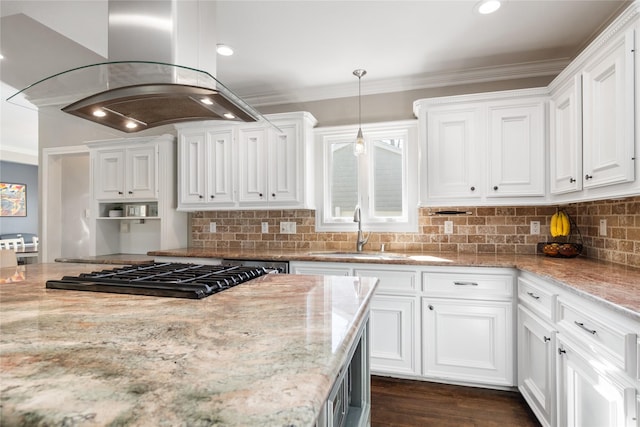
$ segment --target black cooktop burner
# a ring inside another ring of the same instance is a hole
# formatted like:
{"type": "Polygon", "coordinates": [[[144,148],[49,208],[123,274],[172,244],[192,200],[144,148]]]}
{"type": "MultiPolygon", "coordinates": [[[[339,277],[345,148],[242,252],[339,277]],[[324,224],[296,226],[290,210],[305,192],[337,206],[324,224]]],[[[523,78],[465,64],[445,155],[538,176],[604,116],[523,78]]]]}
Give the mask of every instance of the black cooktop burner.
{"type": "Polygon", "coordinates": [[[73,276],[65,276],[60,280],[50,280],[46,282],[46,288],[144,295],[200,299],[232,287],[265,274],[277,272],[263,267],[249,266],[229,266],[171,263],[155,263],[136,266],[128,266],[73,276]]]}

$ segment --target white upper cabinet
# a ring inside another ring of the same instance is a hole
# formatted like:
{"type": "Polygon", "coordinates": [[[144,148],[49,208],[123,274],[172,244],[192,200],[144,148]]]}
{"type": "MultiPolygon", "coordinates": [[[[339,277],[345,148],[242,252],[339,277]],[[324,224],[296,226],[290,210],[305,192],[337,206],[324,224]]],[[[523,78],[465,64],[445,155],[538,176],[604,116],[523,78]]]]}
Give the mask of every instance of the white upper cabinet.
{"type": "Polygon", "coordinates": [[[490,204],[520,204],[534,202],[545,196],[546,88],[447,97],[419,100],[414,103],[414,111],[419,120],[421,136],[421,151],[427,155],[421,158],[421,205],[490,204]]]}
{"type": "Polygon", "coordinates": [[[180,193],[180,204],[185,206],[189,205],[200,206],[205,203],[218,206],[233,205],[232,170],[232,134],[231,130],[208,131],[199,129],[185,132],[180,135],[180,158],[184,161],[179,165],[180,193]]]}
{"type": "Polygon", "coordinates": [[[586,65],[582,73],[583,89],[584,187],[588,188],[630,181],[634,179],[634,32],[631,30],[619,35],[613,40],[586,65]]]}
{"type": "Polygon", "coordinates": [[[478,159],[481,154],[479,150],[483,132],[480,108],[476,106],[458,107],[437,109],[427,115],[427,141],[435,141],[427,144],[427,188],[429,198],[445,199],[456,198],[462,196],[466,198],[480,198],[482,181],[478,159]]]}
{"type": "Polygon", "coordinates": [[[95,198],[99,200],[142,199],[157,199],[157,172],[158,162],[156,145],[142,145],[119,148],[102,148],[95,150],[94,155],[95,160],[94,187],[95,198]]]}
{"type": "Polygon", "coordinates": [[[636,179],[640,138],[636,129],[640,123],[640,109],[635,104],[640,94],[640,57],[635,50],[640,44],[640,7],[633,5],[624,12],[585,49],[549,86],[550,94],[549,189],[551,202],[569,202],[635,195],[640,192],[640,180],[636,179]]]}
{"type": "Polygon", "coordinates": [[[487,197],[504,197],[545,196],[545,162],[544,158],[545,140],[545,101],[541,99],[519,103],[511,101],[503,105],[489,105],[488,166],[489,181],[487,197]]]}
{"type": "Polygon", "coordinates": [[[280,131],[265,123],[235,124],[216,122],[205,122],[176,125],[179,136],[179,210],[245,209],[296,208],[313,208],[313,188],[312,129],[317,121],[308,113],[301,112],[270,115],[266,116],[280,131]]]}
{"type": "Polygon", "coordinates": [[[566,84],[551,95],[550,104],[550,139],[549,143],[550,187],[551,194],[558,194],[582,190],[582,121],[581,116],[582,101],[581,80],[580,76],[573,76],[566,84]]]}

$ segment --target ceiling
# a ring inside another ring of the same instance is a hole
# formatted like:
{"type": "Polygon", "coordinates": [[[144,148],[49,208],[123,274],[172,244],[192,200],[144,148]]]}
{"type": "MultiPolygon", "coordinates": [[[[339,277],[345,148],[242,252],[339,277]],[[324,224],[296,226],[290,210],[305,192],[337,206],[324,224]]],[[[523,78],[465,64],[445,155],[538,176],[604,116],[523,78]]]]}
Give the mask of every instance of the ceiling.
{"type": "MultiPolygon", "coordinates": [[[[215,32],[218,43],[230,44],[235,50],[234,56],[217,58],[217,79],[255,106],[353,96],[357,93],[357,80],[351,71],[363,67],[368,73],[362,80],[362,94],[370,94],[509,78],[556,75],[596,35],[631,2],[627,1],[603,0],[506,0],[495,14],[484,16],[474,13],[475,0],[363,1],[359,0],[235,1],[218,0],[217,4],[215,32]]],[[[52,74],[77,66],[104,61],[107,55],[107,0],[65,0],[19,1],[1,0],[0,5],[0,51],[5,57],[0,63],[0,81],[14,88],[21,88],[52,74]]],[[[6,93],[3,94],[2,110],[6,110],[6,93]]]]}

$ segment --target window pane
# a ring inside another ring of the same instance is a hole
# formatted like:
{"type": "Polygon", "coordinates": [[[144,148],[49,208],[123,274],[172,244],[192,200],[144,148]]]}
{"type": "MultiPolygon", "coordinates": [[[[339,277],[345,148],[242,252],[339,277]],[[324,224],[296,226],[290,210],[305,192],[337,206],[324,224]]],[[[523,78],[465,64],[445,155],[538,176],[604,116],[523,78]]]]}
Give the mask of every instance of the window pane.
{"type": "Polygon", "coordinates": [[[337,217],[352,217],[357,203],[358,179],[357,158],[353,153],[353,142],[331,143],[331,212],[330,216],[337,217]]]}
{"type": "Polygon", "coordinates": [[[373,207],[374,209],[373,216],[380,217],[393,217],[402,216],[403,198],[403,153],[404,141],[400,138],[394,139],[381,139],[377,140],[372,144],[374,148],[373,157],[373,179],[374,183],[373,188],[374,196],[373,207]]]}

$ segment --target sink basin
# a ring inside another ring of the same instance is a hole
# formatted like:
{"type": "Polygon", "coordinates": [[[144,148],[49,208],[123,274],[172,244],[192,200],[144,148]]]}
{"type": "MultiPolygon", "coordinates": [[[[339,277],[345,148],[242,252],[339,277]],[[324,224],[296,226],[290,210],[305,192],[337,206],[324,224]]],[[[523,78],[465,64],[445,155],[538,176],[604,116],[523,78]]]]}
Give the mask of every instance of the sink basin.
{"type": "Polygon", "coordinates": [[[338,252],[311,252],[310,255],[321,257],[334,258],[346,258],[369,259],[378,259],[385,260],[400,259],[404,259],[408,258],[404,255],[384,252],[356,252],[340,251],[338,252]]]}

